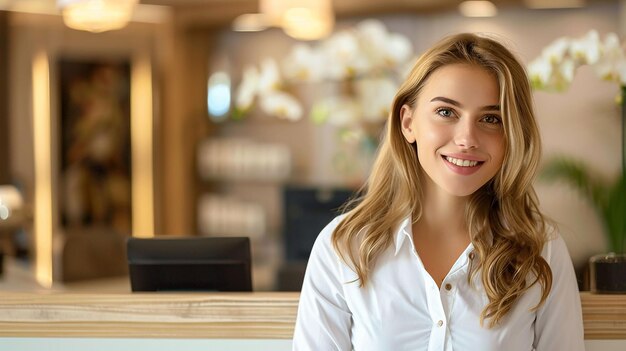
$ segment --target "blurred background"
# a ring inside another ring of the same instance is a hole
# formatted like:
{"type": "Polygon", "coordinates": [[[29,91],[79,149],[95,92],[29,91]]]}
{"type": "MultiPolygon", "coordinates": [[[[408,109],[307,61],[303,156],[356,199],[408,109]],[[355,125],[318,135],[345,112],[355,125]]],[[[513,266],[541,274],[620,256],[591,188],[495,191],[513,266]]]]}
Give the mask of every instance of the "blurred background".
{"type": "MultiPolygon", "coordinates": [[[[603,38],[609,33],[626,36],[626,2],[604,0],[508,0],[485,2],[442,0],[335,0],[331,1],[239,0],[0,0],[0,248],[4,255],[4,281],[17,270],[44,288],[126,275],[125,238],[129,236],[248,236],[252,240],[254,290],[299,290],[310,247],[317,234],[367,177],[393,93],[417,56],[445,35],[461,32],[483,32],[500,39],[527,65],[559,37],[581,38],[593,29],[603,38]]],[[[604,81],[589,67],[582,66],[566,91],[534,93],[537,117],[541,129],[545,160],[562,155],[577,158],[602,179],[613,180],[621,170],[619,84],[604,81]]],[[[602,222],[592,204],[565,183],[537,181],[536,187],[544,212],[558,223],[584,287],[584,272],[589,256],[609,250],[602,222]]]]}

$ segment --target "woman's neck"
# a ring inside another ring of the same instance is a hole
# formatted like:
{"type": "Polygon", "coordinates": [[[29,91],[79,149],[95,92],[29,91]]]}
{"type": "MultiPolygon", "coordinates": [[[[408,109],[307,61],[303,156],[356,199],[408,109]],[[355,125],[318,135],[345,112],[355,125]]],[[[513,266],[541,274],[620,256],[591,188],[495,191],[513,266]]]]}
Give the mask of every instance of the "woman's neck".
{"type": "Polygon", "coordinates": [[[465,214],[465,208],[469,197],[460,197],[451,195],[440,189],[431,187],[430,191],[425,191],[422,203],[422,216],[413,228],[426,235],[448,236],[453,235],[467,235],[467,226],[465,214]]]}

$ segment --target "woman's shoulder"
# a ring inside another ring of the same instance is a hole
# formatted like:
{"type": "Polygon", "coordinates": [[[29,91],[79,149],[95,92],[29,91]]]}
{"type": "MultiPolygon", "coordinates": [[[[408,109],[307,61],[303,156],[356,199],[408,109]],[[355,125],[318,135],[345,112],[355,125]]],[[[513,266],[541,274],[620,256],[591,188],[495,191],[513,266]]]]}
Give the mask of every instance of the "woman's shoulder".
{"type": "Polygon", "coordinates": [[[546,241],[543,248],[542,255],[544,258],[551,266],[555,264],[560,263],[566,262],[571,264],[571,259],[568,251],[567,246],[565,241],[561,235],[558,229],[555,225],[546,225],[546,241]]]}
{"type": "Polygon", "coordinates": [[[346,216],[346,214],[342,214],[337,216],[326,225],[320,232],[316,239],[312,250],[312,254],[320,254],[324,253],[326,255],[332,252],[334,255],[334,250],[332,242],[333,233],[346,216]]]}

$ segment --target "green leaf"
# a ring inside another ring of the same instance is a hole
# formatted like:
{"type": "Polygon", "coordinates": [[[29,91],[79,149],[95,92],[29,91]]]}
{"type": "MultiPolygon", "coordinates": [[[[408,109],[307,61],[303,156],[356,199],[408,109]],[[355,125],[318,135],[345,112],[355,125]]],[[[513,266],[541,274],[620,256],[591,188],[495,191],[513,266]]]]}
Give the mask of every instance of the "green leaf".
{"type": "Polygon", "coordinates": [[[625,244],[626,232],[626,177],[624,173],[611,189],[606,206],[603,210],[606,225],[606,229],[609,237],[611,248],[614,252],[625,252],[626,250],[625,244]]]}
{"type": "Polygon", "coordinates": [[[249,111],[250,110],[244,110],[236,107],[232,109],[231,114],[231,119],[234,120],[242,120],[246,118],[249,111]]]}
{"type": "Polygon", "coordinates": [[[548,163],[543,169],[540,175],[540,178],[547,181],[556,181],[561,180],[566,182],[580,192],[594,207],[602,219],[605,231],[608,237],[610,248],[613,252],[621,253],[626,251],[626,179],[626,175],[622,173],[618,180],[612,184],[594,178],[583,164],[577,161],[567,158],[558,158],[548,163]]]}
{"type": "Polygon", "coordinates": [[[543,179],[550,181],[564,180],[576,189],[583,195],[599,210],[605,207],[608,200],[609,190],[607,186],[602,182],[595,180],[584,165],[577,161],[567,158],[562,157],[549,162],[544,168],[540,176],[543,179]]]}

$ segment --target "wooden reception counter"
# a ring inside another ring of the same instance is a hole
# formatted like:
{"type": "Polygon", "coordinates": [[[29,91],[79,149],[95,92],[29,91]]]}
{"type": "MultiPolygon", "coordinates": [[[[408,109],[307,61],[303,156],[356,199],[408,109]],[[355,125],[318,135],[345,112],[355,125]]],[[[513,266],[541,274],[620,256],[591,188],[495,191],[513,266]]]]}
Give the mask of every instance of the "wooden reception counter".
{"type": "MultiPolygon", "coordinates": [[[[40,293],[10,292],[0,292],[0,337],[28,337],[33,338],[50,337],[137,338],[180,338],[189,339],[202,338],[231,339],[292,339],[299,294],[275,292],[239,293],[189,293],[179,294],[161,293],[155,294],[145,293],[123,294],[113,293],[103,294],[63,292],[40,293]]],[[[585,338],[589,340],[610,339],[626,340],[626,295],[596,295],[584,292],[581,296],[585,328],[585,338]]]]}
{"type": "Polygon", "coordinates": [[[292,338],[299,293],[254,293],[183,293],[179,294],[161,293],[108,294],[62,293],[39,294],[29,293],[0,293],[0,336],[35,337],[93,337],[166,338],[287,339],[292,338]]]}

